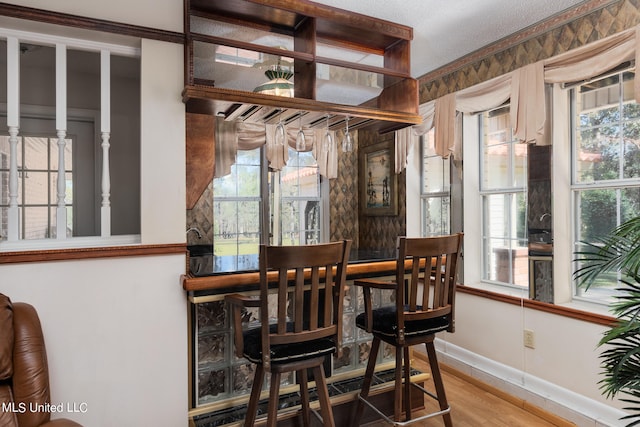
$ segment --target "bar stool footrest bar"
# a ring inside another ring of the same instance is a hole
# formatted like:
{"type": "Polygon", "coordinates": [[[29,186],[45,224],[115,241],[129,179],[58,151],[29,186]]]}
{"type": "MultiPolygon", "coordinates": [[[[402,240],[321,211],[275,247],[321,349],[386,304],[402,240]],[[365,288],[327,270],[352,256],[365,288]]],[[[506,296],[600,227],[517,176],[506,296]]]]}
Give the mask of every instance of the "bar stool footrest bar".
{"type": "MultiPolygon", "coordinates": [[[[359,400],[366,404],[370,408],[376,412],[379,415],[387,422],[395,426],[402,427],[411,425],[417,422],[421,421],[438,416],[441,416],[445,414],[450,412],[451,408],[450,406],[442,410],[424,415],[404,422],[396,421],[392,419],[382,412],[362,396],[358,395],[359,400]]],[[[433,396],[431,393],[423,389],[427,395],[433,396]]],[[[421,389],[423,387],[417,386],[421,389]]]]}

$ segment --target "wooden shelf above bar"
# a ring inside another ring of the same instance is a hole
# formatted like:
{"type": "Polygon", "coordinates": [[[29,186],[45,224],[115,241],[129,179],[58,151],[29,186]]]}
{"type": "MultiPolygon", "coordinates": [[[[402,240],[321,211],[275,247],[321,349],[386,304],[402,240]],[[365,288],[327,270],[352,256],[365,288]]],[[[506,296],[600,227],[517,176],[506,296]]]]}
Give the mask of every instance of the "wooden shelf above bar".
{"type": "MultiPolygon", "coordinates": [[[[321,116],[328,115],[350,116],[349,128],[356,129],[360,127],[374,130],[383,133],[422,123],[421,117],[417,114],[399,112],[367,107],[335,104],[300,98],[288,98],[243,91],[205,86],[194,86],[186,86],[182,95],[188,113],[205,114],[228,117],[232,115],[236,117],[241,116],[243,112],[251,111],[251,115],[242,121],[261,122],[263,116],[255,113],[256,108],[265,107],[271,110],[277,109],[283,117],[297,116],[298,112],[318,113],[303,115],[303,125],[314,127],[313,123],[321,116]]],[[[323,120],[321,126],[326,125],[323,120]]]]}
{"type": "Polygon", "coordinates": [[[268,28],[275,32],[293,33],[300,23],[306,19],[311,18],[317,21],[317,37],[329,40],[337,40],[354,46],[362,46],[364,50],[373,48],[383,51],[392,46],[400,40],[413,40],[413,31],[411,27],[324,5],[305,0],[233,0],[221,1],[199,0],[190,0],[190,10],[203,16],[214,16],[218,19],[226,19],[236,23],[244,22],[246,26],[268,28]]]}
{"type": "Polygon", "coordinates": [[[422,123],[418,111],[418,83],[410,73],[410,43],[413,37],[412,28],[376,18],[306,0],[185,0],[185,86],[183,97],[188,113],[224,116],[226,120],[237,120],[255,123],[269,123],[274,109],[278,109],[280,116],[302,118],[303,125],[314,127],[319,117],[350,117],[349,125],[354,130],[360,128],[385,133],[422,123]],[[214,63],[217,54],[210,53],[219,45],[230,47],[260,55],[292,59],[294,98],[289,98],[253,93],[254,83],[243,86],[242,82],[236,82],[223,73],[216,77],[214,63]],[[349,91],[352,84],[354,93],[358,93],[357,73],[367,73],[375,77],[377,87],[382,88],[374,98],[360,97],[352,104],[345,97],[339,98],[327,88],[332,79],[324,76],[320,85],[317,65],[339,69],[335,74],[348,76],[352,81],[336,79],[334,91],[349,91]],[[283,49],[271,39],[271,35],[280,35],[293,44],[283,49]],[[245,39],[238,36],[243,28],[250,35],[245,39]],[[372,55],[372,62],[363,61],[363,56],[372,55]],[[327,57],[332,51],[337,57],[327,57]],[[321,87],[326,93],[318,95],[321,87]]]}

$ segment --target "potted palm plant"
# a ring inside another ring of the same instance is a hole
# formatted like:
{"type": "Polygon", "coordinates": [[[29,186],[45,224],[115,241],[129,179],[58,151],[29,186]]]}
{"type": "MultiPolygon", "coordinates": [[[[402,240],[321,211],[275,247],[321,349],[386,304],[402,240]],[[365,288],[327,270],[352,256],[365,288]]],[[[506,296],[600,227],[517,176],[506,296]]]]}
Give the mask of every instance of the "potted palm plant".
{"type": "Polygon", "coordinates": [[[579,286],[587,288],[596,281],[614,273],[619,285],[610,308],[617,320],[604,334],[598,345],[603,348],[601,356],[604,378],[599,382],[602,394],[609,398],[613,398],[622,393],[629,397],[619,399],[631,406],[623,408],[631,413],[621,419],[628,421],[627,427],[640,425],[640,217],[636,217],[622,224],[606,236],[591,242],[581,242],[582,248],[576,252],[579,267],[574,274],[579,286]]]}

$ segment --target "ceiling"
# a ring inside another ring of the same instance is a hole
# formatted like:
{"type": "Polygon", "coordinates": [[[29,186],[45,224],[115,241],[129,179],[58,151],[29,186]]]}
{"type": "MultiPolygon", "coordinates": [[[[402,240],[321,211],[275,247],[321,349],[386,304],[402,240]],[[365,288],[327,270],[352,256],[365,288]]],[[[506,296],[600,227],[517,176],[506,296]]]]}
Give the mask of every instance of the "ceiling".
{"type": "Polygon", "coordinates": [[[414,34],[411,50],[411,75],[416,78],[450,63],[457,59],[530,26],[584,2],[584,0],[449,0],[445,2],[440,0],[313,0],[317,3],[348,10],[381,19],[412,27],[414,34]]]}

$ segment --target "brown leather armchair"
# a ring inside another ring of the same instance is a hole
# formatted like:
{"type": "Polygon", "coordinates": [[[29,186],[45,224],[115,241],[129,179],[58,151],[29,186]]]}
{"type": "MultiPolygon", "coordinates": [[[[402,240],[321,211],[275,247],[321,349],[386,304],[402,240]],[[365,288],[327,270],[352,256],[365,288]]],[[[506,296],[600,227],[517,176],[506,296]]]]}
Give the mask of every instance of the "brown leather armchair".
{"type": "Polygon", "coordinates": [[[25,303],[12,303],[7,296],[0,294],[0,427],[82,427],[78,423],[65,419],[50,420],[51,411],[47,410],[51,405],[46,351],[39,317],[33,306],[25,303]]]}

